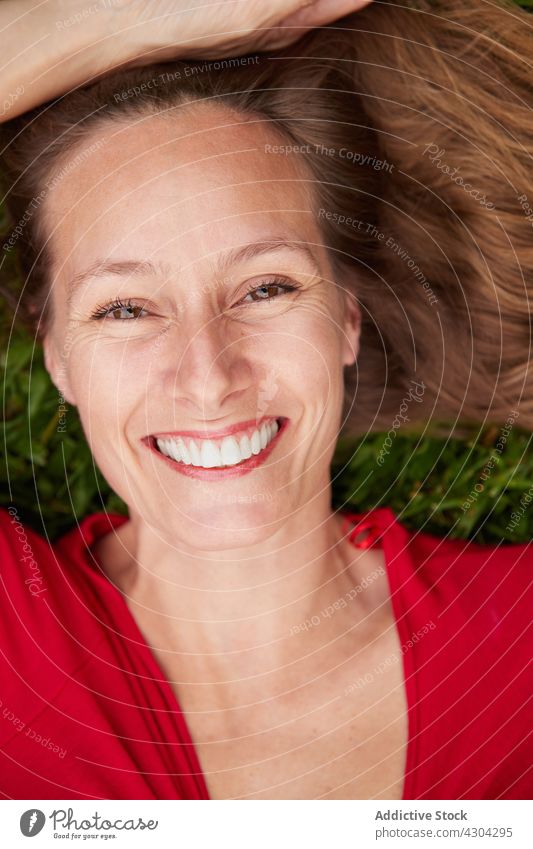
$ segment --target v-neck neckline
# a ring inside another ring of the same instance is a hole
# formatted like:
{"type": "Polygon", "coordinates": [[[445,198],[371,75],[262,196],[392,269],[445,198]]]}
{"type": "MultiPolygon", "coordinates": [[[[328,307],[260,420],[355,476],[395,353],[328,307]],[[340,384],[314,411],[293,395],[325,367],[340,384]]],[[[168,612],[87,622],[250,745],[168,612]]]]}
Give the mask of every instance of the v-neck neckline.
{"type": "MultiPolygon", "coordinates": [[[[153,678],[159,685],[172,712],[179,717],[183,738],[180,742],[188,747],[194,777],[198,783],[200,799],[211,800],[206,780],[186,718],[175,692],[135,619],[122,593],[96,562],[89,550],[92,544],[103,537],[102,527],[106,526],[110,533],[128,521],[128,517],[120,514],[98,512],[85,517],[76,529],[65,535],[64,540],[74,534],[79,534],[82,550],[82,560],[91,572],[99,576],[115,596],[121,613],[121,623],[130,632],[122,634],[136,644],[153,678]]],[[[410,635],[401,593],[402,580],[401,569],[398,564],[404,563],[408,556],[404,549],[409,535],[398,521],[392,510],[386,507],[377,507],[361,513],[346,510],[338,511],[353,527],[349,537],[355,547],[367,547],[366,539],[362,546],[358,546],[351,538],[356,526],[359,531],[370,530],[372,544],[382,547],[395,623],[401,646],[406,643],[410,635]]],[[[418,732],[416,671],[412,652],[402,652],[403,683],[406,702],[408,729],[401,801],[413,799],[412,789],[418,732]]]]}

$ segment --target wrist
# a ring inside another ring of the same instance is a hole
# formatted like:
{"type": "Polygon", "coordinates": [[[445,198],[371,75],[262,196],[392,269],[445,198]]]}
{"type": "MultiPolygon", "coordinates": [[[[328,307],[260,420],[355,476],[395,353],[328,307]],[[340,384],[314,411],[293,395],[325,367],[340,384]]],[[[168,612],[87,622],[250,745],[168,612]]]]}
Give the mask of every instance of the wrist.
{"type": "Polygon", "coordinates": [[[101,74],[121,65],[129,59],[127,25],[120,13],[125,0],[49,0],[50,4],[48,27],[54,27],[47,44],[61,72],[67,73],[72,83],[72,88],[89,82],[101,74]]]}
{"type": "Polygon", "coordinates": [[[0,122],[7,121],[40,104],[89,83],[104,73],[126,64],[132,55],[128,33],[128,15],[120,13],[129,0],[0,0],[0,29],[4,37],[2,79],[0,89],[0,122]]]}

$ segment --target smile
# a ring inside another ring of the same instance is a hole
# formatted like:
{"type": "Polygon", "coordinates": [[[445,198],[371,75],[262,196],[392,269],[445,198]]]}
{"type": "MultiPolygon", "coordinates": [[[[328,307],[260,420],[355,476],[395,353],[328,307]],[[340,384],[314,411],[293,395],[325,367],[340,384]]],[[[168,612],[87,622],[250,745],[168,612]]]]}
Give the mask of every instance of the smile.
{"type": "Polygon", "coordinates": [[[254,420],[229,427],[212,434],[202,434],[197,431],[157,434],[148,438],[148,445],[177,470],[189,476],[199,476],[209,479],[243,474],[261,465],[271,453],[287,423],[288,419],[271,417],[258,422],[254,420]]]}

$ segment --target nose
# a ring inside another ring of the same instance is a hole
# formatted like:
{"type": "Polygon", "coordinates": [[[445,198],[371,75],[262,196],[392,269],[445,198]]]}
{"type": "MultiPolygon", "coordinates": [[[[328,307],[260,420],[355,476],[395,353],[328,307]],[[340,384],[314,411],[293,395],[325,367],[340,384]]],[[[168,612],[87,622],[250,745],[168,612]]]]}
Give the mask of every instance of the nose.
{"type": "MultiPolygon", "coordinates": [[[[174,359],[170,375],[172,396],[181,407],[189,407],[191,414],[203,420],[218,418],[230,411],[230,406],[248,393],[253,385],[252,365],[246,356],[242,341],[232,337],[222,316],[197,322],[190,321],[185,343],[179,346],[178,362],[174,359]]],[[[182,333],[186,329],[183,325],[178,332],[182,333]]]]}

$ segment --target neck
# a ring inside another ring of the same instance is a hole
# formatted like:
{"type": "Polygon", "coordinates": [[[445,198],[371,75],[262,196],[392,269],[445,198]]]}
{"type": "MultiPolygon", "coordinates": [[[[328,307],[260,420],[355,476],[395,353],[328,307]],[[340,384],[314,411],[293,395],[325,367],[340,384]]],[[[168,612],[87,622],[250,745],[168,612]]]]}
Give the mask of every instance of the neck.
{"type": "MultiPolygon", "coordinates": [[[[379,552],[356,550],[341,532],[341,517],[334,515],[328,505],[307,506],[304,510],[294,512],[277,532],[267,539],[242,549],[215,552],[189,548],[177,540],[173,546],[136,514],[119,531],[119,544],[127,553],[112,578],[123,592],[134,618],[149,632],[156,647],[190,654],[191,658],[220,655],[232,670],[244,674],[257,663],[257,655],[267,653],[272,663],[282,664],[297,654],[332,638],[336,632],[365,617],[378,601],[377,591],[384,581],[375,581],[374,587],[354,596],[350,590],[383,563],[379,552]],[[344,599],[332,613],[332,604],[344,599]]],[[[100,560],[109,560],[104,552],[99,552],[100,560]]]]}

